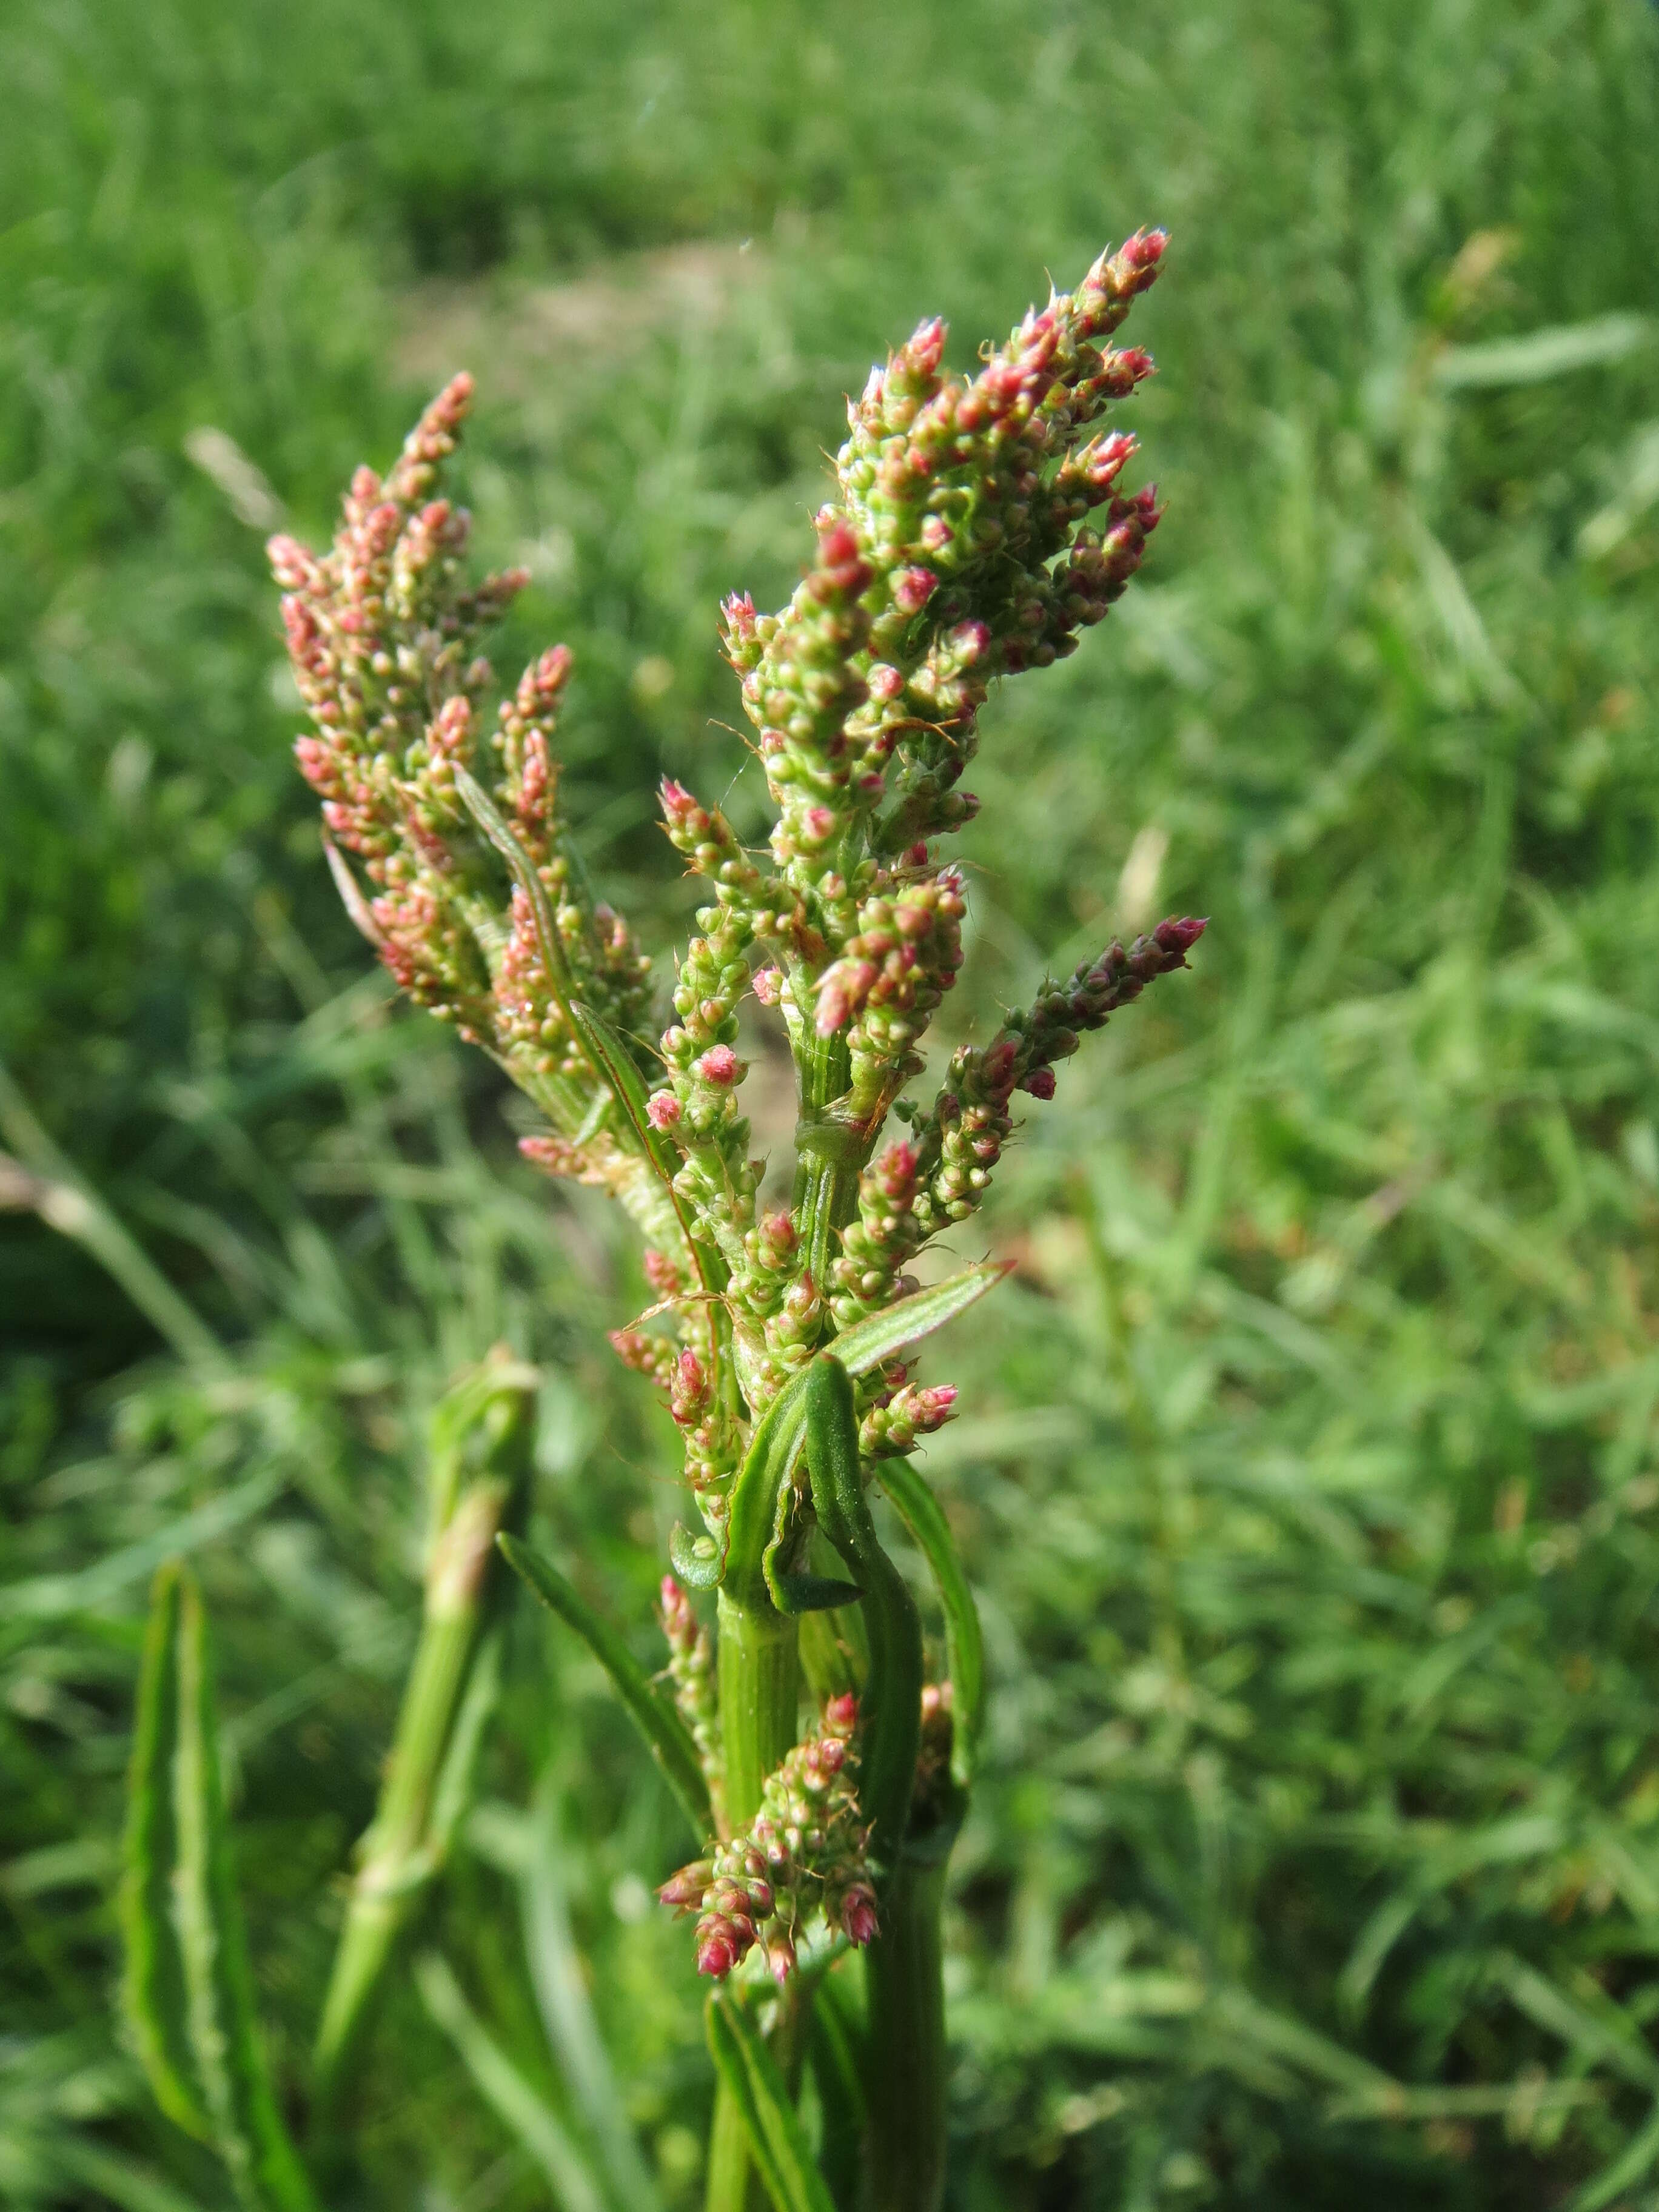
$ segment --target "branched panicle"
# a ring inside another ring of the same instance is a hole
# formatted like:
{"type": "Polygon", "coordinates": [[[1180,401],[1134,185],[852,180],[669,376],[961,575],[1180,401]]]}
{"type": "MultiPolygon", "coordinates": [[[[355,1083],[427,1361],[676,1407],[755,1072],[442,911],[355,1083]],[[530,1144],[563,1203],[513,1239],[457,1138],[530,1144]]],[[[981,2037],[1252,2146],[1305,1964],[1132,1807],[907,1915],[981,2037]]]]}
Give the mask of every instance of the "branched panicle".
{"type": "MultiPolygon", "coordinates": [[[[1161,514],[1153,489],[1125,486],[1135,440],[1102,419],[1152,371],[1149,356],[1115,339],[1133,301],[1159,275],[1164,236],[1149,230],[1100,258],[1076,289],[1033,310],[971,375],[948,371],[944,324],[926,321],[854,400],[810,562],[787,606],[768,614],[737,593],[722,608],[723,634],[776,816],[767,850],[748,851],[723,813],[672,777],[659,789],[666,836],[705,897],[676,968],[665,1027],[627,926],[590,895],[559,805],[558,716],[573,671],[562,646],[546,651],[503,693],[479,644],[526,580],[519,570],[466,584],[467,517],[441,486],[472,397],[462,376],[428,407],[386,480],[360,470],[329,553],[272,540],[293,665],[313,726],[295,750],[323,804],[335,874],[354,916],[410,994],[492,1053],[547,1115],[521,1149],[544,1170],[611,1189],[645,1230],[652,1307],[611,1343],[662,1395],[708,1533],[696,1556],[724,1560],[737,1479],[765,1412],[821,1352],[918,1288],[910,1266],[924,1243],[977,1207],[1012,1131],[1014,1093],[1050,1097],[1058,1062],[1155,977],[1182,965],[1204,923],[1174,919],[1045,989],[988,1043],[958,1048],[931,1108],[901,1099],[962,961],[967,885],[935,846],[976,809],[961,784],[992,684],[1066,656],[1128,585],[1161,514]],[[786,1023],[800,1090],[795,1185],[789,1203],[763,1212],[743,1097],[740,1006],[750,992],[786,1023]],[[883,1144],[895,1110],[909,1131],[883,1144]]],[[[718,1977],[758,1944],[781,1976],[811,1911],[860,1942],[876,1924],[856,1792],[858,1713],[848,1698],[773,1773],[757,1820],[664,1892],[699,1911],[699,1964],[718,1977]]],[[[908,1454],[952,1415],[956,1388],[915,1379],[912,1336],[884,1358],[848,1361],[862,1468],[908,1454]]],[[[726,1774],[708,1639],[672,1577],[661,1590],[673,1688],[718,1808],[726,1774]]],[[[949,1684],[924,1699],[922,1796],[949,1763],[949,1684]]],[[[778,1506],[802,1538],[821,1499],[795,1486],[778,1506]]],[[[869,1790],[880,1790],[881,1698],[872,1685],[869,1790]]],[[[776,1745],[746,1766],[750,1796],[776,1745]]]]}
{"type": "Polygon", "coordinates": [[[827,1701],[818,1729],[795,1747],[765,1784],[760,1810],[748,1832],[719,1844],[708,1857],[680,1869],[659,1892],[662,1900],[683,1912],[698,1911],[696,1939],[698,1971],[720,1980],[758,1945],[775,1980],[782,1984],[796,1966],[799,1943],[814,1920],[860,1946],[877,1930],[875,1893],[866,1857],[866,1832],[857,1804],[857,1699],[850,1692],[827,1701]]]}
{"type": "MultiPolygon", "coordinates": [[[[591,899],[571,854],[557,805],[556,714],[571,663],[562,647],[543,654],[488,718],[495,674],[480,642],[528,579],[514,568],[468,589],[462,575],[471,519],[438,489],[472,400],[471,380],[457,376],[426,411],[384,482],[365,467],[354,476],[332,550],[319,556],[285,535],[270,541],[292,664],[313,729],[295,744],[300,767],[320,797],[329,836],[363,868],[374,890],[353,908],[396,979],[417,1001],[493,1052],[569,1135],[591,1076],[563,1009],[574,992],[628,1030],[645,1015],[647,968],[620,918],[591,899]],[[526,890],[511,888],[463,801],[457,778],[463,769],[485,783],[542,887],[556,941],[545,943],[526,890]]],[[[351,889],[349,861],[340,859],[343,888],[351,889]]]]}

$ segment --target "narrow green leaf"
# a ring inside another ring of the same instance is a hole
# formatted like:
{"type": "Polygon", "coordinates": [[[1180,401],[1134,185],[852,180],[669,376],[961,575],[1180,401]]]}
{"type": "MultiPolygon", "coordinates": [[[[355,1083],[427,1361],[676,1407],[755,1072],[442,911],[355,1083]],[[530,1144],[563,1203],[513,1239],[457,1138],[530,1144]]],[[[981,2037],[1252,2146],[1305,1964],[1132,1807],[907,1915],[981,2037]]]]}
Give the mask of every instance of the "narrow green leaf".
{"type": "Polygon", "coordinates": [[[822,2094],[833,2083],[835,2098],[845,2106],[855,2137],[868,2120],[864,2072],[868,2053],[868,2032],[862,2005],[848,1972],[830,1972],[822,1975],[814,1989],[811,2027],[811,2046],[822,2094]]]}
{"type": "Polygon", "coordinates": [[[584,2117],[586,2134],[619,2212],[663,2212],[662,2199],[642,2155],[627,2103],[595,2017],[586,1969],[570,1922],[563,1863],[569,1847],[561,1830],[558,1773],[562,1756],[557,1753],[544,1771],[536,1796],[530,1863],[520,1878],[526,1959],[544,2031],[562,2071],[573,2108],[584,2117]]]}
{"type": "Polygon", "coordinates": [[[572,999],[568,1009],[570,1018],[593,1065],[617,1102],[643,1155],[661,1182],[677,1220],[702,1291],[711,1295],[726,1279],[723,1269],[711,1264],[711,1255],[696,1236],[674,1180],[681,1161],[671,1139],[650,1122],[646,1087],[630,1054],[616,1031],[583,1002],[572,999]]]}
{"type": "Polygon", "coordinates": [[[714,1824],[707,1783],[694,1741],[672,1701],[647,1674],[617,1629],[595,1612],[556,1568],[517,1538],[504,1534],[496,1540],[505,1559],[539,1601],[577,1632],[604,1668],[701,1842],[713,1832],[714,1824]]]}
{"type": "Polygon", "coordinates": [[[823,1352],[807,1367],[807,1449],[814,1504],[820,1528],[859,1581],[870,1644],[870,1667],[862,1704],[866,1735],[860,1777],[861,1808],[870,1821],[873,1856],[890,1869],[896,1860],[908,1815],[919,1741],[922,1659],[920,1620],[908,1585],[878,1540],[862,1482],[855,1408],[850,1378],[835,1354],[823,1352]]]}
{"type": "Polygon", "coordinates": [[[851,1376],[865,1374],[937,1331],[998,1285],[1009,1273],[1012,1263],[975,1263],[939,1285],[915,1292],[854,1325],[826,1347],[851,1376]]]}
{"type": "Polygon", "coordinates": [[[1586,368],[1612,363],[1653,344],[1659,331],[1652,319],[1629,313],[1613,313],[1572,324],[1550,325],[1520,336],[1443,349],[1431,371],[1437,386],[1447,391],[1528,386],[1586,368]]]}
{"type": "Polygon", "coordinates": [[[260,2048],[244,1926],[235,1891],[228,1826],[223,1806],[206,1614],[194,1579],[180,1569],[176,1619],[177,1744],[172,1765],[177,1859],[172,1879],[174,1917],[185,1984],[191,2046],[213,2127],[215,2143],[249,2212],[314,2212],[313,2194],[278,2112],[260,2048]]]}
{"type": "Polygon", "coordinates": [[[416,1989],[431,2017],[449,2038],[485,2100],[538,2165],[561,2212],[605,2212],[605,2203],[590,2165],[568,2131],[492,2036],[472,2009],[447,1961],[437,1953],[426,1953],[415,1963],[416,1989]]]}
{"type": "Polygon", "coordinates": [[[952,1689],[951,1778],[961,1788],[969,1787],[975,1772],[984,1715],[985,1695],[982,1636],[976,1606],[945,1514],[920,1472],[908,1462],[896,1459],[878,1463],[877,1475],[914,1540],[928,1560],[940,1598],[945,1625],[948,1668],[952,1689]]]}
{"type": "Polygon", "coordinates": [[[201,2140],[210,2140],[212,2130],[190,2051],[184,1969],[172,1912],[172,1875],[178,1857],[173,1793],[173,1767],[179,1731],[178,1635],[181,1569],[171,1561],[155,1577],[146,1634],[128,1792],[120,1910],[125,1952],[122,1996],[126,2018],[157,2103],[175,2124],[201,2140]]]}
{"type": "Polygon", "coordinates": [[[788,1381],[757,1425],[730,1495],[724,1563],[724,1586],[732,1601],[742,1605],[770,1604],[765,1565],[776,1540],[782,1492],[791,1479],[805,1437],[807,1371],[804,1369],[788,1381]]]}
{"type": "Polygon", "coordinates": [[[21,1197],[51,1229],[82,1244],[120,1286],[137,1308],[185,1364],[223,1370],[225,1352],[215,1334],[167,1279],[112,1210],[97,1195],[44,1129],[3,1063],[0,1061],[0,1133],[25,1171],[21,1197]]]}
{"type": "Polygon", "coordinates": [[[778,2068],[752,2020],[728,1990],[710,1996],[707,2009],[708,2043],[716,2067],[743,2116],[756,2166],[776,2212],[836,2212],[827,2187],[812,2160],[801,2124],[778,2068]]]}
{"type": "Polygon", "coordinates": [[[544,964],[555,995],[566,1012],[569,1011],[571,984],[569,967],[541,878],[515,834],[483,789],[464,767],[455,769],[456,790],[483,835],[500,854],[530,906],[544,964]]]}
{"type": "Polygon", "coordinates": [[[649,1121],[647,1089],[635,1062],[620,1036],[580,1000],[573,1000],[568,1012],[586,1051],[612,1093],[642,1149],[664,1180],[671,1183],[680,1163],[670,1140],[649,1121]]]}
{"type": "Polygon", "coordinates": [[[1659,2160],[1659,2105],[1655,2106],[1645,2124],[1607,2166],[1585,2183],[1567,2202],[1564,2212],[1603,2212],[1603,2209],[1642,2181],[1659,2160]]]}
{"type": "Polygon", "coordinates": [[[819,2166],[838,2207],[851,2208],[858,2203],[860,2153],[870,2118],[864,2074],[869,2063],[867,2037],[860,2004],[854,1996],[852,1978],[848,1972],[832,1971],[818,1977],[811,1996],[808,2047],[823,2116],[819,2166]]]}

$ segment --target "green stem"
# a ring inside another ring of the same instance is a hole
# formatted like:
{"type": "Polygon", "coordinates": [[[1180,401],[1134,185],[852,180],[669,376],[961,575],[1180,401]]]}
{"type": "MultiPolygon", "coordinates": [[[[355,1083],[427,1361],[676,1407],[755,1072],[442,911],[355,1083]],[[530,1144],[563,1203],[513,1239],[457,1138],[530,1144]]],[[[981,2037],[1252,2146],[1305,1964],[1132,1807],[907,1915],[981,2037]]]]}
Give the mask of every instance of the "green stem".
{"type": "Polygon", "coordinates": [[[764,1783],[795,1745],[799,1698],[799,1622],[765,1602],[738,1604],[722,1589],[718,1600],[718,1659],[726,1815],[734,1833],[748,1827],[758,1812],[764,1783]]]}
{"type": "MultiPolygon", "coordinates": [[[[796,1740],[799,1692],[799,1622],[765,1603],[738,1604],[722,1589],[718,1597],[719,1680],[726,1815],[733,1833],[747,1829],[758,1811],[764,1783],[793,1748],[796,1740]]],[[[767,2200],[749,2157],[747,2134],[740,2109],[722,2083],[717,2094],[707,2172],[705,2212],[763,2212],[767,2200]]]]}
{"type": "Polygon", "coordinates": [[[325,2135],[333,2120],[394,1949],[440,1870],[468,1784],[456,1761],[469,1768],[482,1720],[475,1692],[490,1697],[489,1669],[479,1664],[512,1581],[496,1552],[495,1537],[522,1517],[533,1438],[534,1375],[497,1353],[465,1379],[438,1409],[431,1479],[437,1534],[427,1571],[422,1630],[401,1705],[375,1818],[359,1844],[357,1866],[320,2022],[313,2058],[313,2129],[325,2135]]]}
{"type": "Polygon", "coordinates": [[[836,1125],[825,1120],[830,1107],[848,1091],[852,1076],[845,1038],[837,1036],[814,1038],[797,1062],[801,1104],[797,1140],[799,1149],[793,1205],[804,1249],[805,1270],[821,1290],[825,1286],[838,1240],[837,1233],[856,1213],[859,1176],[872,1141],[852,1125],[836,1125]]]}
{"type": "Polygon", "coordinates": [[[925,1860],[902,1856],[883,1893],[880,1930],[866,1953],[868,2033],[866,2089],[869,2110],[868,2212],[936,2212],[942,2199],[945,2167],[946,2057],[945,2036],[940,1917],[945,1864],[943,1854],[925,1860]]]}

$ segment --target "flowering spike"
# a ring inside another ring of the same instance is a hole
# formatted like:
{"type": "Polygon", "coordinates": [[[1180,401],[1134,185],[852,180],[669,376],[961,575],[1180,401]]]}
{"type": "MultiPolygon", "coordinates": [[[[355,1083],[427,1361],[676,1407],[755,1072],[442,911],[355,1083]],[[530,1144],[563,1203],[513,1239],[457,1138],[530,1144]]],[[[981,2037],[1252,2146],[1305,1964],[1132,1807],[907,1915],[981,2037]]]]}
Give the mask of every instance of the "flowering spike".
{"type": "Polygon", "coordinates": [[[781,1985],[797,1966],[799,1938],[815,1916],[861,1944],[876,1932],[876,1898],[865,1859],[866,1832],[856,1799],[858,1701],[850,1692],[826,1701],[817,1729],[793,1749],[764,1784],[759,1809],[750,1830],[717,1846],[710,1856],[680,1870],[658,1893],[662,1901],[680,1911],[700,1908],[696,1944],[698,1972],[721,1980],[758,1944],[773,1978],[781,1985]]]}
{"type": "MultiPolygon", "coordinates": [[[[944,322],[921,322],[856,397],[799,584],[775,612],[731,593],[720,622],[775,813],[769,850],[747,848],[722,811],[672,775],[659,788],[665,831],[703,899],[661,1008],[625,922],[591,893],[562,809],[557,723],[573,678],[569,652],[554,645],[501,686],[481,648],[526,579],[520,568],[468,581],[469,516],[443,481],[474,396],[470,378],[455,378],[426,410],[388,471],[353,476],[332,547],[319,555],[283,534],[270,543],[292,665],[312,725],[295,744],[355,918],[404,988],[495,1056],[545,1116],[520,1149],[538,1167],[612,1190],[636,1216],[659,1322],[612,1336],[617,1354],[663,1392],[706,1533],[676,1538],[684,1580],[717,1574],[744,1517],[733,1493],[764,1416],[800,1368],[908,1296],[920,1248],[979,1204],[1011,1132],[1016,1094],[1046,1101],[1081,1036],[1185,959],[1204,924],[1178,917],[1080,967],[985,1042],[955,1052],[938,1096],[896,1142],[881,1139],[961,963],[967,890],[936,846],[977,811],[963,781],[994,686],[1069,654],[1130,585],[1162,514],[1155,486],[1130,482],[1136,441],[1108,417],[1154,370],[1121,325],[1165,260],[1164,234],[1147,229],[1100,256],[1077,286],[1035,307],[967,374],[949,370],[944,322]],[[792,1206],[764,1214],[743,1093],[741,1005],[749,992],[783,1015],[802,1100],[792,1206]]],[[[792,1974],[808,1917],[863,1944],[884,1908],[867,1870],[857,1802],[858,1712],[848,1697],[775,1770],[752,1820],[664,1887],[665,1901],[696,1914],[699,1966],[718,1978],[758,1947],[775,1976],[792,1974]]],[[[856,1379],[860,1452],[866,1462],[905,1455],[953,1414],[956,1388],[921,1382],[898,1353],[856,1379]]],[[[669,1678],[719,1804],[724,1757],[714,1697],[714,1654],[679,1581],[661,1589],[669,1678]]],[[[777,1541],[805,1539],[815,1469],[779,1483],[777,1541]]],[[[922,1737],[949,1729],[942,1688],[922,1737]]]]}

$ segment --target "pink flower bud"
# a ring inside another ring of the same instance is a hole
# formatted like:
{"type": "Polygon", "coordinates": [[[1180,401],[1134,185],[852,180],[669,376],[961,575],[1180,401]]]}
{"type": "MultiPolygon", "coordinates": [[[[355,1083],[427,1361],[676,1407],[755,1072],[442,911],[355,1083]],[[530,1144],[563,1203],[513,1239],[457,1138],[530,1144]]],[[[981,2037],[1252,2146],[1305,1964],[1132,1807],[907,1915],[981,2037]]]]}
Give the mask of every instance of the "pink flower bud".
{"type": "Polygon", "coordinates": [[[949,328],[943,319],[936,317],[921,323],[906,343],[898,358],[911,374],[919,380],[931,378],[937,371],[941,361],[949,328]]]}
{"type": "Polygon", "coordinates": [[[642,1267],[647,1281],[659,1299],[669,1299],[678,1295],[684,1286],[678,1266],[667,1255],[654,1248],[647,1248],[643,1255],[642,1267]]]}
{"type": "Polygon", "coordinates": [[[913,614],[921,611],[937,588],[938,579],[930,569],[917,565],[896,571],[892,580],[892,594],[896,605],[905,613],[913,614]]]}
{"type": "Polygon", "coordinates": [[[949,1417],[958,1395],[957,1386],[944,1384],[921,1388],[913,1394],[912,1401],[914,1424],[919,1433],[930,1432],[943,1425],[949,1417]]]}
{"type": "Polygon", "coordinates": [[[697,1972],[716,1979],[723,1979],[738,1962],[746,1946],[739,1944],[735,1930],[726,1922],[716,1920],[709,1923],[700,1923],[696,1959],[697,1972]]]}
{"type": "Polygon", "coordinates": [[[1154,939],[1164,951],[1178,953],[1183,962],[1185,955],[1203,934],[1207,926],[1207,918],[1184,917],[1169,919],[1158,924],[1152,933],[1154,939]]]}
{"type": "Polygon", "coordinates": [[[1035,1098],[1043,1101],[1052,1099],[1056,1091],[1056,1080],[1053,1068],[1040,1066],[1030,1071],[1019,1086],[1035,1098]]]}
{"type": "Polygon", "coordinates": [[[672,1127],[680,1120],[682,1110],[679,1101],[672,1091],[663,1091],[652,1094],[647,1102],[647,1111],[648,1119],[654,1128],[662,1131],[672,1127]]]}
{"type": "Polygon", "coordinates": [[[848,1692],[834,1696],[827,1701],[823,1708],[823,1721],[826,1733],[842,1736],[850,1735],[856,1724],[858,1714],[858,1700],[855,1693],[848,1692]]]}
{"type": "Polygon", "coordinates": [[[872,665],[866,680],[869,696],[878,702],[887,703],[899,696],[905,688],[905,679],[901,671],[887,663],[877,662],[872,665]]]}
{"type": "Polygon", "coordinates": [[[775,1981],[781,1989],[786,1984],[797,1963],[797,1956],[793,1938],[786,1930],[769,1942],[767,1947],[767,1964],[775,1981]]]}
{"type": "Polygon", "coordinates": [[[730,1045],[720,1043],[709,1048],[696,1063],[696,1071],[703,1080],[711,1085],[723,1087],[732,1085],[737,1075],[738,1066],[738,1054],[730,1045]]]}
{"type": "Polygon", "coordinates": [[[823,566],[834,567],[854,561],[860,556],[857,538],[849,523],[827,510],[819,520],[819,558],[823,566]]]}
{"type": "Polygon", "coordinates": [[[784,980],[781,971],[775,966],[768,966],[756,972],[751,980],[751,988],[757,1000],[766,1006],[775,1006],[780,1003],[784,980]]]}
{"type": "Polygon", "coordinates": [[[879,1930],[874,1893],[865,1883],[854,1883],[843,1895],[841,1910],[842,1928],[854,1946],[862,1947],[869,1943],[879,1930]]]}
{"type": "Polygon", "coordinates": [[[665,779],[660,787],[659,796],[663,812],[672,830],[690,830],[702,811],[694,796],[674,779],[665,779]]]}
{"type": "Polygon", "coordinates": [[[1125,241],[1120,250],[1119,257],[1133,271],[1141,273],[1156,269],[1166,248],[1168,241],[1167,233],[1160,228],[1138,233],[1125,241]]]}
{"type": "Polygon", "coordinates": [[[676,1362],[671,1391],[670,1413],[676,1422],[684,1427],[696,1425],[706,1407],[708,1395],[708,1378],[700,1361],[690,1348],[682,1350],[676,1362]]]}
{"type": "Polygon", "coordinates": [[[1005,1039],[994,1044],[986,1050],[981,1065],[981,1073],[986,1088],[992,1092],[1006,1090],[1012,1084],[1016,1057],[1016,1048],[1012,1041],[1005,1039]]]}
{"type": "Polygon", "coordinates": [[[817,575],[823,581],[817,588],[821,596],[823,587],[835,593],[856,596],[869,582],[870,570],[861,555],[857,536],[846,519],[826,508],[816,518],[819,536],[817,575]]]}
{"type": "Polygon", "coordinates": [[[662,1903],[680,1911],[700,1905],[712,1872],[709,1862],[703,1861],[692,1863],[679,1870],[659,1888],[658,1898],[662,1903]]]}
{"type": "Polygon", "coordinates": [[[745,592],[730,594],[722,604],[720,611],[729,637],[734,644],[746,646],[755,635],[757,625],[757,611],[751,594],[745,592]]]}

